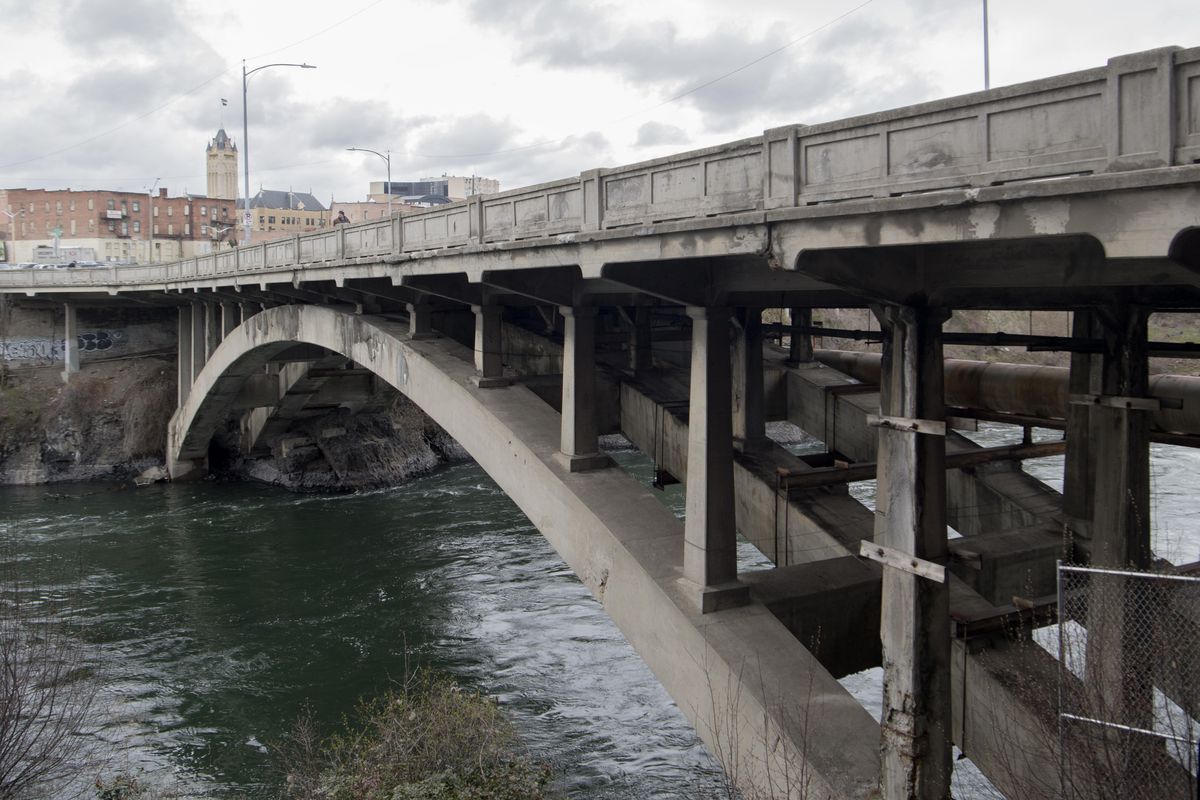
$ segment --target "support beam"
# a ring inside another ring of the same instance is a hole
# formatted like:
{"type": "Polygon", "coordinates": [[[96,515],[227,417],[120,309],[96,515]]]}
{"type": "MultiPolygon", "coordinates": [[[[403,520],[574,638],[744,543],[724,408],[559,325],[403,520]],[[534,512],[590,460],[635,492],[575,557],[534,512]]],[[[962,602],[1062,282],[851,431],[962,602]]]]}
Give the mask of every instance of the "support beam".
{"type": "Polygon", "coordinates": [[[572,472],[580,472],[611,466],[611,459],[599,452],[596,412],[595,373],[595,340],[596,308],[584,306],[579,307],[563,306],[558,309],[564,319],[563,367],[560,458],[572,472]]]}
{"type": "Polygon", "coordinates": [[[221,310],[220,305],[210,302],[204,302],[205,347],[205,362],[210,358],[222,339],[222,323],[219,317],[221,310]]]}
{"type": "Polygon", "coordinates": [[[62,375],[64,383],[69,382],[71,376],[79,371],[80,367],[78,337],[78,328],[76,306],[71,303],[64,303],[64,369],[62,375]]]}
{"type": "Polygon", "coordinates": [[[241,309],[238,303],[226,301],[222,301],[219,306],[221,319],[221,341],[241,323],[241,309]]]}
{"type": "Polygon", "coordinates": [[[737,582],[736,542],[734,508],[732,425],[732,384],[730,368],[730,308],[689,306],[686,313],[692,320],[692,340],[684,556],[684,579],[703,613],[743,603],[748,597],[746,586],[737,582]]]}
{"type": "Polygon", "coordinates": [[[205,310],[203,304],[195,301],[191,305],[191,335],[190,339],[192,356],[191,361],[193,383],[199,375],[207,361],[207,353],[205,345],[206,336],[205,329],[205,310]]]}
{"type": "MultiPolygon", "coordinates": [[[[1145,570],[1151,567],[1149,467],[1149,412],[1130,404],[1100,402],[1090,406],[1090,432],[1096,463],[1089,556],[1094,566],[1145,570]]],[[[1113,722],[1139,728],[1150,728],[1153,722],[1152,677],[1143,667],[1151,661],[1149,634],[1137,603],[1127,601],[1118,609],[1090,603],[1087,615],[1087,696],[1113,722]]],[[[1146,350],[1148,313],[1140,307],[1101,311],[1099,317],[1108,347],[1102,359],[1101,390],[1108,397],[1145,398],[1150,394],[1146,350]]],[[[1148,776],[1138,770],[1148,762],[1136,756],[1112,779],[1120,782],[1120,794],[1144,784],[1148,776]]],[[[1108,597],[1122,597],[1132,577],[1091,575],[1093,586],[1103,582],[1108,597]]]]}
{"type": "MultiPolygon", "coordinates": [[[[884,666],[881,791],[884,800],[944,800],[949,794],[951,771],[949,587],[896,568],[884,568],[881,632],[884,666]]],[[[874,541],[919,559],[945,565],[947,554],[945,459],[945,437],[881,426],[878,435],[879,473],[874,541]]],[[[941,325],[950,316],[944,310],[889,306],[883,311],[884,341],[880,403],[882,415],[936,422],[944,419],[941,325]]]]}
{"type": "Polygon", "coordinates": [[[436,336],[432,328],[432,317],[433,305],[421,298],[414,302],[404,304],[409,317],[409,335],[411,339],[427,339],[436,336]]]}
{"type": "Polygon", "coordinates": [[[635,375],[642,375],[653,368],[653,334],[652,330],[653,310],[651,306],[639,305],[634,307],[630,320],[631,328],[629,342],[629,368],[635,375]]]}
{"type": "Polygon", "coordinates": [[[193,352],[191,339],[192,335],[192,307],[188,305],[180,305],[178,309],[177,360],[177,392],[178,404],[181,408],[188,397],[193,380],[192,359],[193,352]]]}
{"type": "Polygon", "coordinates": [[[788,364],[793,366],[803,363],[808,363],[814,360],[813,334],[807,331],[803,332],[794,329],[798,327],[812,329],[812,308],[791,308],[790,313],[791,324],[793,329],[790,335],[790,343],[788,364]]]}
{"type": "Polygon", "coordinates": [[[475,318],[474,357],[476,370],[475,383],[482,388],[491,388],[508,385],[509,381],[503,377],[502,342],[502,307],[495,304],[471,305],[475,318]]]}
{"type": "MultiPolygon", "coordinates": [[[[1091,525],[1093,517],[1094,491],[1097,469],[1095,455],[1091,440],[1091,406],[1083,403],[1068,404],[1066,411],[1065,436],[1067,448],[1064,464],[1063,497],[1064,533],[1068,546],[1078,546],[1081,552],[1089,552],[1092,535],[1091,525]]],[[[1078,352],[1071,354],[1068,381],[1069,395],[1091,395],[1100,393],[1099,376],[1099,358],[1089,353],[1078,352]]],[[[1098,325],[1095,312],[1088,310],[1077,310],[1072,315],[1072,338],[1093,338],[1098,325]]]]}
{"type": "Polygon", "coordinates": [[[742,452],[750,452],[763,447],[766,442],[764,404],[763,357],[763,341],[761,308],[742,308],[737,313],[737,324],[734,329],[733,364],[733,434],[735,446],[742,452]]]}

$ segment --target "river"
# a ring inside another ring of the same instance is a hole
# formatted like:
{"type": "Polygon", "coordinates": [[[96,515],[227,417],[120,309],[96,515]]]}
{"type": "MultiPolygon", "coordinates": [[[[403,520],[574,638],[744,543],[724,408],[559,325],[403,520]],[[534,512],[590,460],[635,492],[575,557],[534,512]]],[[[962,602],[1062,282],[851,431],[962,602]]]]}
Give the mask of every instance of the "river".
{"type": "MultiPolygon", "coordinates": [[[[268,752],[306,704],[328,730],[361,698],[377,694],[414,664],[432,666],[499,698],[533,757],[554,766],[562,793],[574,798],[718,797],[722,783],[719,769],[658,683],[596,603],[526,519],[476,465],[463,463],[395,489],[342,495],[300,495],[258,485],[207,482],[123,490],[100,485],[0,488],[0,539],[5,557],[43,596],[60,598],[60,612],[86,642],[102,687],[100,735],[115,753],[106,771],[136,773],[152,784],[180,787],[187,797],[271,797],[278,785],[268,752]]],[[[1200,453],[1155,446],[1156,544],[1178,563],[1200,558],[1200,539],[1190,524],[1200,483],[1200,453]]],[[[878,675],[848,677],[847,685],[878,714],[878,675]]],[[[1049,482],[1060,481],[1061,459],[1043,459],[1030,468],[1049,482]]],[[[639,454],[619,452],[621,463],[647,481],[651,466],[639,454]]],[[[1013,435],[994,425],[979,435],[988,444],[1013,435]]],[[[671,486],[663,499],[679,510],[683,492],[671,486]]],[[[743,566],[763,566],[763,560],[744,545],[743,566]]],[[[869,481],[855,489],[869,503],[869,481]]]]}

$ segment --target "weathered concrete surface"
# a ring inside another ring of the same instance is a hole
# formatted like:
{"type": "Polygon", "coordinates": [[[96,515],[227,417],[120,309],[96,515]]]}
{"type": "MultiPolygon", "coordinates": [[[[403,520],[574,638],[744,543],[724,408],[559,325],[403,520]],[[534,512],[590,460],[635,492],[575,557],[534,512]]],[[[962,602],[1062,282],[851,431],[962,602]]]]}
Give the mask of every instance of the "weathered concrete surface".
{"type": "Polygon", "coordinates": [[[560,433],[560,416],[523,386],[479,390],[473,383],[474,370],[468,350],[447,340],[406,341],[407,329],[399,323],[306,306],[270,308],[231,333],[215,352],[171,426],[171,443],[182,458],[199,458],[212,428],[237,396],[237,385],[271,354],[300,341],[327,347],[369,368],[424,409],[461,443],[535,524],[597,598],[742,786],[762,788],[776,796],[802,797],[799,786],[781,787],[782,776],[795,776],[802,759],[810,779],[808,798],[874,798],[878,771],[877,726],[859,705],[760,603],[701,616],[678,584],[683,562],[683,524],[646,489],[620,470],[570,474],[556,459],[560,433]]]}
{"type": "MultiPolygon", "coordinates": [[[[950,470],[947,475],[947,523],[965,535],[1025,527],[1061,518],[1061,497],[1046,485],[1026,473],[1017,465],[998,462],[966,470],[950,470]]],[[[800,365],[788,372],[788,402],[789,420],[826,443],[827,448],[844,454],[855,461],[875,461],[877,441],[865,421],[868,414],[878,412],[878,392],[858,391],[854,381],[837,371],[818,364],[800,365]]],[[[975,449],[979,446],[951,431],[947,437],[947,452],[975,449]]]]}

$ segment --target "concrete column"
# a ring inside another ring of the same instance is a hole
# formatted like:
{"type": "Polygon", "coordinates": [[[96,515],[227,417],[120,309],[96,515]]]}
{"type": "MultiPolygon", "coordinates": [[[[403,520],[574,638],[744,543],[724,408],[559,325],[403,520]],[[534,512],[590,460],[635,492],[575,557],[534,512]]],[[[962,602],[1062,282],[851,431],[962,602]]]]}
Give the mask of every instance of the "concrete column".
{"type": "Polygon", "coordinates": [[[652,350],[652,308],[648,306],[636,306],[633,315],[633,324],[629,346],[629,367],[635,375],[640,375],[651,370],[653,365],[652,350]]]}
{"type": "Polygon", "coordinates": [[[732,425],[732,390],[729,325],[731,311],[727,308],[687,307],[687,314],[692,320],[692,332],[684,558],[684,581],[695,596],[699,609],[705,613],[744,602],[747,596],[746,587],[737,583],[736,541],[734,504],[732,425]]]}
{"type": "MultiPolygon", "coordinates": [[[[1090,408],[1092,446],[1096,461],[1092,548],[1091,561],[1098,566],[1148,569],[1151,561],[1149,487],[1149,413],[1144,409],[1132,408],[1119,401],[1098,403],[1090,408]]],[[[1142,309],[1129,309],[1102,325],[1107,346],[1102,361],[1101,389],[1104,397],[1127,398],[1147,398],[1149,394],[1147,347],[1147,312],[1142,309]]]]}
{"type": "Polygon", "coordinates": [[[241,324],[241,310],[238,304],[231,302],[223,302],[220,304],[221,316],[221,339],[222,341],[237,327],[241,324]]]}
{"type": "Polygon", "coordinates": [[[76,307],[70,303],[64,303],[64,369],[62,375],[64,383],[69,382],[70,376],[78,372],[80,368],[80,364],[76,307]]]}
{"type": "Polygon", "coordinates": [[[204,302],[204,323],[205,335],[204,339],[205,353],[205,361],[209,360],[217,347],[220,343],[222,334],[221,329],[221,322],[219,318],[220,308],[216,303],[204,302]]]}
{"type": "Polygon", "coordinates": [[[475,333],[474,354],[477,373],[475,383],[482,388],[489,388],[508,385],[508,381],[503,376],[501,323],[502,307],[496,304],[472,305],[475,316],[475,333]]]}
{"type": "Polygon", "coordinates": [[[191,339],[192,351],[191,366],[193,383],[200,373],[207,360],[205,317],[204,304],[192,303],[191,310],[191,339]]]}
{"type": "Polygon", "coordinates": [[[178,309],[177,362],[177,372],[178,404],[181,408],[188,397],[193,380],[192,361],[193,352],[192,345],[192,308],[188,305],[182,305],[178,309]]]}
{"type": "MultiPolygon", "coordinates": [[[[942,800],[949,797],[952,740],[950,678],[949,587],[896,567],[883,567],[881,625],[884,677],[882,736],[881,791],[884,800],[942,800]]],[[[916,433],[884,426],[879,427],[877,492],[874,541],[924,560],[945,564],[948,552],[945,516],[945,436],[934,433],[916,433]]],[[[881,416],[935,422],[944,420],[941,325],[949,316],[944,310],[889,307],[883,312],[884,334],[880,394],[881,416]]]]}
{"type": "MultiPolygon", "coordinates": [[[[1143,570],[1151,567],[1149,485],[1149,410],[1137,402],[1148,397],[1147,314],[1144,309],[1130,308],[1100,315],[1106,346],[1102,361],[1101,396],[1090,408],[1091,446],[1096,464],[1090,559],[1094,566],[1143,570]]],[[[1151,636],[1145,616],[1146,610],[1131,601],[1118,605],[1089,603],[1087,623],[1087,703],[1094,706],[1087,711],[1120,724],[1145,728],[1153,722],[1152,674],[1145,666],[1151,662],[1151,636]]],[[[1121,782],[1115,793],[1123,797],[1147,779],[1139,770],[1152,761],[1134,756],[1111,779],[1121,782]]],[[[1091,586],[1110,598],[1120,598],[1134,580],[1125,576],[1091,575],[1091,586]]]]}
{"type": "Polygon", "coordinates": [[[435,335],[432,329],[432,305],[423,302],[407,303],[406,307],[409,317],[409,334],[411,339],[420,339],[431,338],[435,335]]]}
{"type": "MultiPolygon", "coordinates": [[[[814,350],[812,334],[792,332],[790,337],[789,364],[808,363],[814,361],[813,350],[814,350]]],[[[812,327],[812,310],[808,308],[794,308],[789,311],[792,326],[812,327]]]]}
{"type": "Polygon", "coordinates": [[[745,308],[738,311],[734,337],[733,356],[733,434],[735,446],[744,451],[750,451],[760,447],[766,442],[764,404],[763,345],[761,309],[745,308]]]}
{"type": "MultiPolygon", "coordinates": [[[[1068,445],[1064,460],[1063,501],[1065,545],[1068,559],[1076,549],[1079,557],[1086,560],[1091,548],[1096,460],[1091,441],[1090,405],[1072,402],[1067,409],[1065,436],[1068,445]]],[[[1088,353],[1073,353],[1070,358],[1069,394],[1075,396],[1100,394],[1100,356],[1088,353]]],[[[1073,312],[1072,336],[1076,338],[1093,338],[1100,335],[1095,313],[1086,309],[1073,312]]]]}
{"type": "Polygon", "coordinates": [[[560,456],[571,472],[579,472],[609,466],[612,460],[599,452],[596,416],[595,369],[595,337],[596,309],[592,307],[563,307],[558,308],[564,319],[563,372],[560,456]]]}

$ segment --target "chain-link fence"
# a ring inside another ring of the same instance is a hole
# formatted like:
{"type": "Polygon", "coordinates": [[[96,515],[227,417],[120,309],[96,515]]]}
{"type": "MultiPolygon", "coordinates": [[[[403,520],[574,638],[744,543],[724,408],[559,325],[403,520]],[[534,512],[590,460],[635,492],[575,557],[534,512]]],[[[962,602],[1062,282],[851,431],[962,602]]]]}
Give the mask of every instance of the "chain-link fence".
{"type": "Polygon", "coordinates": [[[1200,618],[1200,577],[1060,565],[1058,582],[1059,712],[1062,797],[1132,799],[1197,798],[1197,771],[1200,767],[1200,618]]]}

